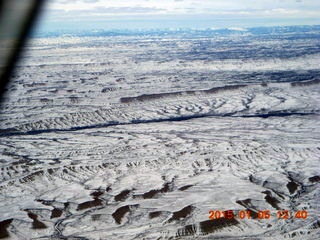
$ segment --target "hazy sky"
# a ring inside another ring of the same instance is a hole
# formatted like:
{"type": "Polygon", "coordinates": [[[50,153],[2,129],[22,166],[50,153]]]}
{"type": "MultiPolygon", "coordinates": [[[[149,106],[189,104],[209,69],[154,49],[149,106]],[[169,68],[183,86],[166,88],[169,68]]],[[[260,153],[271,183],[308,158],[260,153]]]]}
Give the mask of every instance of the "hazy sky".
{"type": "Polygon", "coordinates": [[[89,29],[102,28],[106,29],[119,28],[134,28],[189,27],[193,28],[222,27],[247,27],[259,25],[291,25],[320,24],[320,0],[135,0],[48,0],[43,17],[44,21],[41,25],[41,30],[64,29],[72,28],[81,29],[89,29]]]}

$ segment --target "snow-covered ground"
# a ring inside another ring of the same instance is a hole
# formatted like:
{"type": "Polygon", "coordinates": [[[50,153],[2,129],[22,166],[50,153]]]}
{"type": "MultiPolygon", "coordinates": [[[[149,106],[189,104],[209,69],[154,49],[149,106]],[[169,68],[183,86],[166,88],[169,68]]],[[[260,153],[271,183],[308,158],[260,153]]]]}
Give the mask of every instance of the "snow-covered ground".
{"type": "Polygon", "coordinates": [[[33,39],[29,44],[9,87],[1,110],[0,135],[0,236],[14,239],[61,238],[96,239],[314,239],[320,238],[319,202],[320,160],[319,95],[320,91],[319,66],[319,38],[303,37],[298,33],[279,33],[272,37],[265,35],[230,35],[207,38],[129,37],[78,37],[33,39]],[[209,210],[232,210],[237,215],[232,219],[209,219],[209,210]],[[237,214],[242,210],[251,210],[251,219],[241,219],[237,214]],[[268,219],[258,219],[257,213],[268,209],[272,216],[268,219]],[[277,211],[289,210],[289,219],[279,219],[277,211]],[[296,218],[295,213],[304,210],[309,214],[306,219],[296,218]]]}

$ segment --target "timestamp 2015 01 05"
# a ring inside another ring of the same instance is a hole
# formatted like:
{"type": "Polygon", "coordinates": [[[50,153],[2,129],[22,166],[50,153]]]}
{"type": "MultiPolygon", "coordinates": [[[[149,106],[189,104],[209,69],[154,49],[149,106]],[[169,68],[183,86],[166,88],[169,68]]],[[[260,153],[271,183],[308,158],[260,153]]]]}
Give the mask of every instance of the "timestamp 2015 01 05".
{"type": "MultiPolygon", "coordinates": [[[[243,210],[236,211],[230,210],[210,210],[209,213],[209,219],[217,219],[221,218],[230,219],[236,218],[243,219],[249,219],[253,218],[262,219],[269,219],[273,216],[274,216],[270,210],[257,210],[259,211],[243,210]]],[[[287,210],[279,210],[275,212],[278,219],[287,219],[292,218],[305,219],[309,216],[306,210],[291,211],[291,212],[287,210]]]]}

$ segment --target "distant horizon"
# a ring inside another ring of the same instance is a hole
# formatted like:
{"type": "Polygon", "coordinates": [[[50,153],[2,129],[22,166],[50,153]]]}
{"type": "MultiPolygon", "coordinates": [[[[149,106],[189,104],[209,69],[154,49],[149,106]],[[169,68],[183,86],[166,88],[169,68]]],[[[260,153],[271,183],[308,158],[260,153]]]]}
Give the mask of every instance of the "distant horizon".
{"type": "Polygon", "coordinates": [[[154,26],[147,28],[146,27],[142,28],[126,28],[122,27],[116,28],[105,28],[101,27],[91,28],[60,28],[52,29],[45,31],[42,30],[37,27],[34,30],[31,35],[31,37],[36,37],[55,36],[64,36],[68,35],[73,36],[103,36],[108,33],[112,33],[121,35],[126,33],[135,35],[143,32],[146,33],[152,33],[156,34],[157,32],[161,34],[163,32],[185,32],[189,31],[204,32],[209,31],[214,32],[218,32],[224,30],[228,30],[231,32],[239,32],[245,33],[251,30],[256,29],[270,29],[293,28],[320,28],[320,24],[310,24],[274,25],[257,25],[259,24],[247,27],[232,26],[208,27],[191,27],[187,26],[183,27],[154,27],[154,26]]]}
{"type": "Polygon", "coordinates": [[[120,1],[104,0],[48,0],[42,12],[35,30],[37,32],[46,32],[63,31],[67,32],[82,31],[91,31],[97,29],[102,29],[106,31],[116,29],[140,30],[177,28],[186,29],[235,28],[268,27],[279,26],[320,25],[320,2],[312,0],[262,0],[258,1],[246,0],[241,1],[235,0],[204,0],[200,1],[188,0],[124,0],[120,1]]]}
{"type": "Polygon", "coordinates": [[[320,25],[320,20],[315,22],[315,19],[302,19],[298,22],[294,21],[291,19],[268,19],[256,18],[252,19],[220,18],[214,18],[199,16],[201,17],[194,16],[194,18],[188,19],[182,19],[177,16],[174,18],[165,18],[164,15],[162,19],[157,18],[137,19],[114,19],[85,21],[81,22],[75,21],[68,21],[63,23],[59,22],[47,22],[43,19],[39,19],[36,25],[36,31],[41,32],[68,31],[90,31],[98,29],[105,30],[105,31],[117,29],[118,30],[139,30],[162,29],[211,29],[234,28],[243,28],[266,27],[295,26],[313,26],[320,25]]]}

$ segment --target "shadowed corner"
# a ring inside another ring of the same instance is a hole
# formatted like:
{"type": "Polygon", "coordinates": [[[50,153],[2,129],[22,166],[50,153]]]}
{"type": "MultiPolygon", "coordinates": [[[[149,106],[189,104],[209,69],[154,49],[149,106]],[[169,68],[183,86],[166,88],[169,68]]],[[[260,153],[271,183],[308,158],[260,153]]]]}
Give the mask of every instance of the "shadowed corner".
{"type": "Polygon", "coordinates": [[[13,220],[14,219],[6,219],[8,220],[1,221],[0,224],[0,239],[6,238],[10,236],[7,229],[13,220]]]}
{"type": "Polygon", "coordinates": [[[44,0],[26,0],[22,1],[18,0],[4,0],[0,2],[0,73],[0,105],[2,102],[4,93],[6,92],[6,87],[9,82],[24,45],[28,37],[36,19],[42,7],[44,0]]]}

